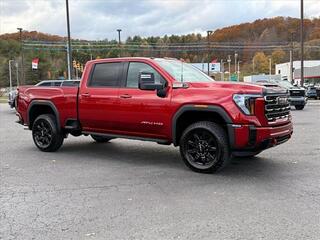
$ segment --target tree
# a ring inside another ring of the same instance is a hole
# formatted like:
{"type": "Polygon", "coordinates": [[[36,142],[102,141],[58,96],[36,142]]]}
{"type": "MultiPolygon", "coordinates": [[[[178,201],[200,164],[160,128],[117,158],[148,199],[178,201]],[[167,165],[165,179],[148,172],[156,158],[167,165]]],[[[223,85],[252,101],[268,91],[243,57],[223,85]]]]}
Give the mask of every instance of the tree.
{"type": "Polygon", "coordinates": [[[268,73],[269,71],[269,62],[267,56],[262,52],[257,52],[253,58],[255,67],[255,71],[259,73],[268,73]]]}
{"type": "Polygon", "coordinates": [[[281,63],[285,60],[286,54],[282,49],[278,49],[274,51],[273,50],[271,57],[273,64],[277,64],[281,63]]]}

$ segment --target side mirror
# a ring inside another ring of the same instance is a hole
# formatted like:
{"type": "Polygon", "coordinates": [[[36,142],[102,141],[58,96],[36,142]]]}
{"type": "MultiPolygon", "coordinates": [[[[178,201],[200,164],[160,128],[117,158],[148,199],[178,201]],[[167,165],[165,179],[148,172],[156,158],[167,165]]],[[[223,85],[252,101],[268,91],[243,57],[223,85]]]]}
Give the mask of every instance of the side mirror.
{"type": "Polygon", "coordinates": [[[139,89],[144,90],[160,90],[164,88],[163,84],[159,83],[155,83],[155,81],[154,74],[152,73],[145,72],[141,72],[139,75],[139,89]]]}

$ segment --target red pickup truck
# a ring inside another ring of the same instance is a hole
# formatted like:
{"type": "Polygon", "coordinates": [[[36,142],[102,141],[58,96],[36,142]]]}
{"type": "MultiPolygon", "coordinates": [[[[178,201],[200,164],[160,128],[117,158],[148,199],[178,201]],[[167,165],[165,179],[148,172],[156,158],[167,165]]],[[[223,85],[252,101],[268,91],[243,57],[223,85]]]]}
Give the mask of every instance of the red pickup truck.
{"type": "Polygon", "coordinates": [[[81,82],[79,87],[72,86],[52,87],[19,87],[17,101],[17,115],[20,123],[28,127],[32,132],[34,143],[42,151],[55,151],[60,148],[65,138],[70,134],[74,136],[89,135],[96,141],[100,143],[116,138],[125,138],[152,141],[162,144],[172,144],[180,147],[181,156],[187,166],[195,171],[205,173],[214,172],[225,166],[232,156],[246,157],[253,156],[270,147],[286,142],[291,136],[293,131],[287,90],[277,87],[267,87],[240,83],[220,82],[215,81],[200,71],[188,64],[174,59],[160,58],[118,58],[116,59],[102,59],[89,61],[86,65],[81,82]]]}

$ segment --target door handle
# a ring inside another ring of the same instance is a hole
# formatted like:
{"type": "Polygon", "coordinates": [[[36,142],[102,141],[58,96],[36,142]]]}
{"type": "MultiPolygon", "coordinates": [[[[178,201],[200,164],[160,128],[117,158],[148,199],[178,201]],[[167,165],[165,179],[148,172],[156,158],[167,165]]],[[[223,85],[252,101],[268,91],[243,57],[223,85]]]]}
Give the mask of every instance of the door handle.
{"type": "Polygon", "coordinates": [[[86,97],[90,97],[91,96],[90,93],[82,93],[81,96],[86,97]]]}
{"type": "Polygon", "coordinates": [[[132,98],[132,96],[128,94],[127,94],[120,95],[120,98],[127,99],[128,98],[132,98]]]}

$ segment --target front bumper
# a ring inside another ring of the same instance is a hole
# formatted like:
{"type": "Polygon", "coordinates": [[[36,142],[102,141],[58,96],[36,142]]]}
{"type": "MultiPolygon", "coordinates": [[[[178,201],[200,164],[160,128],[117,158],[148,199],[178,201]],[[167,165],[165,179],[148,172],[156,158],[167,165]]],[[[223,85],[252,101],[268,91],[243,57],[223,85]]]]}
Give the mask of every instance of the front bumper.
{"type": "Polygon", "coordinates": [[[317,94],[318,93],[310,93],[312,94],[307,94],[307,97],[310,98],[314,98],[318,97],[317,94]]]}
{"type": "Polygon", "coordinates": [[[307,102],[307,98],[302,96],[300,97],[289,97],[289,99],[288,99],[290,103],[290,105],[294,106],[298,105],[302,105],[304,106],[307,102]]]}
{"type": "Polygon", "coordinates": [[[234,151],[245,151],[258,152],[266,149],[283,143],[290,139],[292,135],[293,131],[293,127],[291,122],[290,122],[280,126],[261,127],[257,127],[253,125],[242,125],[228,124],[228,130],[230,138],[229,140],[231,149],[234,151]]]}

